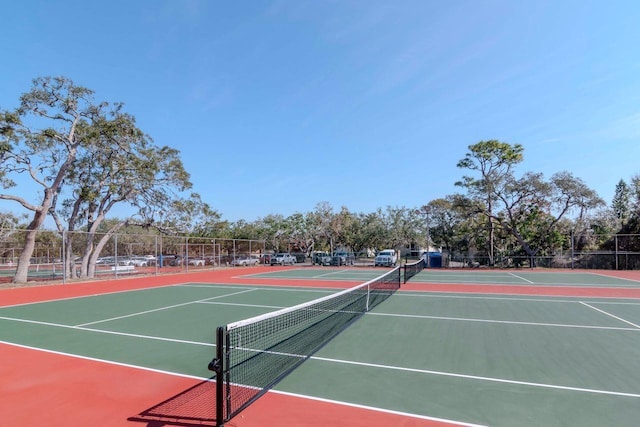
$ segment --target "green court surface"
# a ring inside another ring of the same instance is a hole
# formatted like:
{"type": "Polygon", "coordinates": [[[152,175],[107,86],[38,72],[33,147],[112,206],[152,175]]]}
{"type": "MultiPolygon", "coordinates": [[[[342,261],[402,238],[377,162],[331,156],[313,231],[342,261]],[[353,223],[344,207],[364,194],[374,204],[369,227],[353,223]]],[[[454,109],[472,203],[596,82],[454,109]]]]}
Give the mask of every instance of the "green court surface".
{"type": "MultiPolygon", "coordinates": [[[[277,391],[469,424],[499,426],[636,426],[640,417],[640,299],[587,298],[434,293],[401,290],[345,330],[276,386],[277,391]]],[[[0,308],[0,341],[203,378],[212,377],[206,366],[215,353],[214,333],[217,326],[332,294],[336,289],[269,286],[189,283],[0,308]]],[[[497,283],[500,278],[511,284],[578,285],[640,286],[637,282],[614,280],[593,275],[544,276],[521,274],[499,276],[468,275],[476,283],[497,283]]],[[[382,270],[346,270],[306,268],[250,276],[267,278],[365,281],[380,274],[382,270]]],[[[444,281],[445,275],[424,270],[412,282],[444,281]]]]}
{"type": "Polygon", "coordinates": [[[322,268],[310,268],[306,267],[304,268],[290,269],[250,275],[249,277],[260,278],[276,278],[280,279],[299,280],[303,279],[308,280],[343,281],[363,282],[374,278],[384,273],[387,269],[360,268],[344,269],[322,268]]]}
{"type": "Polygon", "coordinates": [[[464,270],[460,271],[431,269],[424,272],[412,280],[427,283],[450,283],[473,284],[492,284],[534,286],[568,286],[591,287],[623,287],[640,288],[640,282],[632,280],[613,277],[596,273],[584,272],[561,272],[517,271],[512,272],[494,271],[464,270]]]}

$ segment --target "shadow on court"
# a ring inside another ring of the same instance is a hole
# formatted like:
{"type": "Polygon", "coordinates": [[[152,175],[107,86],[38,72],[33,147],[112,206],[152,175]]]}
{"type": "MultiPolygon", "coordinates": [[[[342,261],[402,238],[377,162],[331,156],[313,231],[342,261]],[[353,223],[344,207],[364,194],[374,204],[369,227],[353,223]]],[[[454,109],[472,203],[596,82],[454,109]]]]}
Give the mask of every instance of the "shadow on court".
{"type": "Polygon", "coordinates": [[[158,427],[167,425],[172,426],[183,426],[187,427],[196,426],[216,426],[215,411],[215,390],[216,384],[211,377],[159,403],[135,416],[128,418],[128,421],[145,423],[149,427],[158,427]]]}

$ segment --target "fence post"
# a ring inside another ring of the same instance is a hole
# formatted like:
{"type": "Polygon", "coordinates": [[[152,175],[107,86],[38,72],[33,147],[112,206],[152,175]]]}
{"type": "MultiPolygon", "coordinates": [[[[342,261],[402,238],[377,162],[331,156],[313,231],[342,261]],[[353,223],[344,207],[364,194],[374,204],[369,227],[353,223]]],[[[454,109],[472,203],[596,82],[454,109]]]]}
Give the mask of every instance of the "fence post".
{"type": "Polygon", "coordinates": [[[118,258],[118,235],[116,232],[114,235],[114,241],[115,261],[115,277],[117,280],[118,276],[118,269],[119,265],[118,258]]]}
{"type": "Polygon", "coordinates": [[[62,235],[62,256],[61,256],[63,275],[63,284],[66,284],[67,269],[66,258],[66,230],[63,230],[62,235]]]}
{"type": "Polygon", "coordinates": [[[154,236],[155,240],[155,246],[154,250],[155,256],[155,274],[157,277],[158,273],[158,264],[160,260],[161,262],[161,257],[158,256],[158,235],[154,236]]]}
{"type": "Polygon", "coordinates": [[[574,269],[574,235],[572,230],[570,234],[571,244],[571,269],[574,269]]]}
{"type": "Polygon", "coordinates": [[[184,243],[185,252],[183,260],[185,264],[185,269],[187,273],[189,270],[189,236],[185,236],[185,245],[184,243]]]}
{"type": "Polygon", "coordinates": [[[618,236],[616,233],[615,238],[615,269],[618,270],[619,270],[618,259],[619,254],[618,253],[618,236]]]}

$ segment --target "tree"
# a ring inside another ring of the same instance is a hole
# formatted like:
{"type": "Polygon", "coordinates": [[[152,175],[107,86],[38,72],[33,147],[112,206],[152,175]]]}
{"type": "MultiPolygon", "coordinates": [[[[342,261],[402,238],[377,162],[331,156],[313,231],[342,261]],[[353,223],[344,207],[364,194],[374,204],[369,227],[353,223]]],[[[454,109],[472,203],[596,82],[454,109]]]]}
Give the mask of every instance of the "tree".
{"type": "Polygon", "coordinates": [[[415,216],[412,214],[413,210],[410,210],[405,207],[394,207],[388,206],[382,215],[383,221],[385,228],[384,239],[383,243],[385,247],[397,249],[402,246],[407,246],[418,238],[415,227],[415,216]]]}
{"type": "Polygon", "coordinates": [[[370,229],[367,215],[360,213],[358,214],[351,214],[350,220],[346,225],[344,232],[345,238],[345,243],[354,253],[358,254],[360,253],[369,247],[370,237],[370,229]]]}
{"type": "Polygon", "coordinates": [[[630,217],[631,211],[631,190],[624,180],[621,179],[616,186],[614,194],[612,201],[611,206],[616,217],[620,222],[622,224],[626,223],[630,217]]]}
{"type": "Polygon", "coordinates": [[[26,215],[17,216],[13,213],[9,212],[0,212],[0,232],[2,233],[1,237],[6,231],[15,229],[20,228],[22,221],[28,219],[26,215]]]}
{"type": "Polygon", "coordinates": [[[334,250],[339,246],[348,246],[347,230],[349,229],[350,225],[353,221],[353,217],[351,213],[346,206],[342,206],[340,212],[336,213],[332,218],[330,224],[331,235],[333,236],[333,240],[334,244],[333,248],[334,250]]]}
{"type": "MultiPolygon", "coordinates": [[[[101,118],[95,125],[91,144],[79,148],[77,158],[68,171],[65,182],[71,190],[59,209],[51,212],[59,231],[64,231],[63,217],[66,221],[67,231],[71,232],[82,226],[86,231],[86,244],[82,254],[80,277],[93,277],[94,264],[103,245],[94,243],[95,234],[111,210],[117,205],[126,204],[134,208],[134,215],[116,223],[102,236],[102,240],[107,240],[119,229],[128,224],[135,224],[147,228],[153,224],[153,213],[162,209],[166,210],[165,217],[170,217],[181,232],[185,233],[197,224],[193,217],[203,210],[209,213],[210,209],[202,202],[196,193],[185,199],[180,197],[180,193],[190,188],[189,174],[185,171],[177,150],[166,146],[158,147],[153,144],[151,138],[137,128],[134,117],[124,112],[122,104],[117,104],[108,117],[101,118]]],[[[72,258],[69,252],[66,258],[70,263],[72,258]]]]}
{"type": "Polygon", "coordinates": [[[640,175],[634,175],[631,179],[629,185],[623,185],[624,181],[621,180],[617,185],[611,207],[617,220],[617,232],[621,234],[640,234],[640,175]],[[626,218],[624,215],[625,211],[625,195],[628,195],[628,204],[626,205],[628,209],[626,218]]]}
{"type": "Polygon", "coordinates": [[[378,209],[377,211],[363,215],[363,232],[364,234],[362,243],[360,245],[360,251],[367,249],[377,249],[382,248],[385,244],[386,240],[384,219],[381,214],[382,210],[378,209]]]}
{"type": "MultiPolygon", "coordinates": [[[[76,85],[65,77],[45,77],[34,80],[32,90],[21,97],[21,105],[13,112],[3,112],[0,118],[0,128],[3,136],[0,179],[5,189],[15,186],[12,176],[19,174],[27,175],[45,190],[38,205],[14,194],[0,194],[0,198],[16,201],[35,214],[27,229],[25,247],[21,255],[14,282],[20,283],[26,281],[29,259],[33,251],[36,232],[48,214],[52,216],[59,232],[69,239],[73,231],[80,230],[86,233],[80,272],[81,277],[92,276],[95,261],[109,238],[122,227],[132,224],[147,228],[153,225],[155,211],[164,210],[167,217],[172,216],[173,224],[185,231],[195,224],[194,215],[201,213],[210,214],[214,212],[195,194],[183,199],[181,193],[191,188],[189,177],[180,159],[178,151],[172,148],[155,146],[150,137],[137,127],[133,116],[125,112],[122,103],[95,102],[91,90],[76,85]],[[99,241],[94,240],[96,233],[114,207],[124,203],[133,208],[133,215],[120,221],[112,222],[99,241]]],[[[69,243],[66,247],[67,273],[71,272],[74,246],[69,243]]]]}
{"type": "Polygon", "coordinates": [[[261,238],[269,242],[270,242],[272,248],[278,252],[282,251],[282,248],[286,247],[288,243],[285,232],[286,230],[285,218],[279,214],[270,214],[260,220],[260,226],[263,230],[261,238]]]}
{"type": "Polygon", "coordinates": [[[489,243],[488,251],[490,264],[494,264],[494,243],[495,239],[494,220],[494,205],[496,201],[496,193],[500,192],[500,188],[512,177],[514,166],[522,161],[524,148],[519,144],[512,145],[495,140],[481,141],[468,147],[470,151],[466,154],[464,159],[458,162],[457,167],[480,172],[480,178],[464,176],[462,181],[455,184],[466,188],[472,196],[481,199],[485,205],[483,212],[488,221],[489,243]]]}
{"type": "Polygon", "coordinates": [[[518,145],[513,146],[495,141],[486,141],[470,147],[471,152],[457,166],[479,171],[482,177],[476,178],[466,176],[457,184],[467,188],[469,195],[469,212],[475,211],[486,217],[488,225],[489,262],[493,264],[496,229],[503,234],[502,238],[512,237],[530,259],[540,250],[557,244],[560,238],[555,229],[556,225],[570,212],[578,211],[578,221],[585,218],[590,209],[603,205],[602,199],[581,180],[568,172],[560,172],[553,175],[550,181],[546,181],[541,173],[526,172],[521,178],[514,177],[513,166],[522,160],[523,148],[518,145]]]}
{"type": "Polygon", "coordinates": [[[426,205],[429,207],[429,224],[423,224],[429,227],[429,236],[431,241],[438,246],[444,248],[450,252],[456,248],[456,242],[460,228],[460,224],[469,216],[456,207],[455,196],[447,196],[449,197],[433,200],[426,205]]]}
{"type": "Polygon", "coordinates": [[[16,175],[27,176],[42,189],[41,198],[36,202],[31,202],[18,193],[11,194],[5,193],[0,194],[0,199],[14,201],[33,213],[32,219],[26,228],[24,247],[19,258],[14,283],[22,283],[26,282],[30,259],[34,250],[37,230],[41,227],[50,211],[55,208],[56,196],[63,190],[68,172],[75,162],[79,149],[94,143],[95,124],[107,118],[109,104],[103,103],[94,103],[93,98],[93,91],[75,84],[69,79],[62,77],[43,77],[34,80],[31,91],[20,96],[20,106],[13,111],[4,111],[0,113],[0,161],[0,181],[4,190],[17,186],[13,179],[16,175]]]}
{"type": "MultiPolygon", "coordinates": [[[[207,238],[233,238],[238,229],[242,229],[242,227],[236,224],[233,224],[226,220],[223,220],[220,212],[203,203],[200,210],[200,214],[195,218],[196,220],[190,227],[190,232],[195,236],[207,238]]],[[[244,233],[254,239],[257,232],[254,222],[249,225],[251,230],[244,233]]],[[[197,195],[198,199],[201,196],[197,195]]]]}
{"type": "Polygon", "coordinates": [[[578,211],[578,221],[585,219],[588,211],[604,204],[603,200],[581,180],[568,172],[561,172],[554,174],[549,182],[544,181],[542,174],[529,172],[519,179],[510,179],[503,188],[503,192],[497,193],[498,199],[501,203],[502,210],[493,218],[508,235],[513,236],[526,255],[531,259],[542,249],[555,246],[562,237],[556,231],[557,224],[571,212],[578,211]]]}
{"type": "MultiPolygon", "coordinates": [[[[256,222],[248,222],[242,219],[237,221],[230,226],[230,234],[223,236],[232,239],[245,239],[247,240],[256,239],[260,231],[258,227],[256,222]]],[[[212,235],[212,237],[216,237],[216,235],[212,235]]],[[[217,237],[221,237],[219,234],[217,237]]]]}
{"type": "Polygon", "coordinates": [[[309,256],[314,244],[314,237],[309,222],[309,217],[304,215],[301,213],[295,213],[286,218],[286,228],[290,246],[294,251],[304,253],[309,256]]]}
{"type": "Polygon", "coordinates": [[[324,242],[324,247],[328,248],[330,252],[334,250],[335,236],[333,232],[332,225],[334,215],[333,208],[329,202],[319,202],[315,207],[313,212],[309,214],[311,232],[317,245],[320,242],[324,242]]]}

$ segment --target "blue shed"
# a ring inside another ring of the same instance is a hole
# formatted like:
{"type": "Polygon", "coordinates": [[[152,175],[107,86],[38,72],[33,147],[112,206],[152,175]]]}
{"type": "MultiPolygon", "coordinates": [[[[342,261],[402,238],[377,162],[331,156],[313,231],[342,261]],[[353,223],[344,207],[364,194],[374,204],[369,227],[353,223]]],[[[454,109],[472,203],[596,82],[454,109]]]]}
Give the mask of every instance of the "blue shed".
{"type": "Polygon", "coordinates": [[[442,266],[442,254],[439,252],[424,252],[422,256],[422,257],[425,262],[425,268],[441,268],[442,266]]]}

